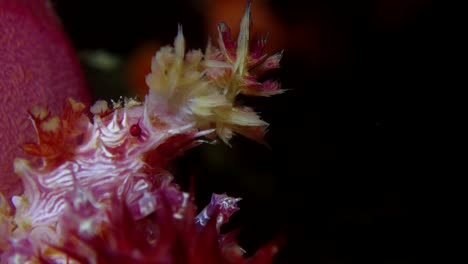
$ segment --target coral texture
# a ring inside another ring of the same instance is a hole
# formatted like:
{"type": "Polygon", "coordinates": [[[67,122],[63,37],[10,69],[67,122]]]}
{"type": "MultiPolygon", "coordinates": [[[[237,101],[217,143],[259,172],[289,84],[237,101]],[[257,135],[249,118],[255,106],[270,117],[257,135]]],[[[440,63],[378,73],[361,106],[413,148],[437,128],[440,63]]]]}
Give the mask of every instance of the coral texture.
{"type": "Polygon", "coordinates": [[[22,192],[20,179],[13,173],[13,159],[23,154],[19,142],[26,140],[34,140],[35,136],[34,131],[29,125],[27,109],[33,105],[47,105],[55,112],[59,112],[63,107],[63,103],[68,96],[89,104],[91,98],[85,83],[83,74],[79,66],[78,60],[51,7],[49,1],[43,0],[0,0],[0,115],[1,119],[0,126],[0,181],[0,191],[6,195],[17,195],[22,192]]]}
{"type": "Polygon", "coordinates": [[[239,104],[237,95],[271,96],[282,92],[277,82],[268,80],[261,82],[257,80],[267,71],[279,67],[281,53],[269,56],[263,52],[266,39],[250,40],[250,8],[249,5],[241,22],[241,29],[237,41],[232,39],[227,25],[220,23],[218,45],[209,44],[204,52],[198,50],[186,51],[181,26],[172,46],[162,47],[152,60],[152,69],[146,78],[150,90],[142,103],[133,99],[123,99],[110,105],[105,101],[98,101],[90,109],[90,116],[85,105],[69,98],[62,115],[54,116],[47,108],[35,107],[28,111],[37,133],[37,142],[25,144],[22,149],[34,159],[16,159],[14,163],[15,172],[22,178],[25,194],[11,198],[15,214],[5,198],[0,195],[0,251],[2,263],[246,263],[270,263],[278,248],[276,241],[267,245],[250,258],[244,258],[243,251],[236,242],[235,233],[221,234],[219,229],[238,208],[236,204],[239,199],[222,194],[213,194],[211,203],[197,215],[192,193],[182,192],[165,168],[168,162],[185,151],[207,140],[219,138],[227,144],[235,132],[261,142],[267,125],[252,109],[239,104]]]}

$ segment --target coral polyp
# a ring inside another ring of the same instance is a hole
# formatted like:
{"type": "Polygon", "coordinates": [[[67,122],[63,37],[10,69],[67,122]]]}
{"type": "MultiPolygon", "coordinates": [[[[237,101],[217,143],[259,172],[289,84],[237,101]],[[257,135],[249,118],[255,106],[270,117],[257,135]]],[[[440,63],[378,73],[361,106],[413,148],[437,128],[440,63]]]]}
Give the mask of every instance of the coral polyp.
{"type": "Polygon", "coordinates": [[[264,53],[265,38],[251,42],[249,29],[251,21],[249,6],[241,22],[241,29],[237,41],[232,40],[229,28],[223,23],[219,24],[218,46],[209,43],[204,53],[199,50],[187,51],[181,25],[173,46],[167,46],[158,51],[151,62],[152,68],[146,79],[150,91],[142,102],[132,99],[123,99],[110,105],[105,101],[98,101],[88,110],[84,104],[69,99],[62,116],[54,116],[47,108],[33,107],[29,113],[37,134],[37,142],[25,144],[22,149],[34,158],[28,159],[16,159],[14,163],[15,172],[21,177],[24,187],[23,195],[10,198],[14,208],[10,208],[5,197],[0,196],[0,251],[2,263],[155,263],[270,263],[278,248],[275,243],[268,244],[251,258],[243,258],[243,251],[236,242],[234,234],[221,235],[219,229],[238,208],[236,203],[241,199],[214,193],[211,203],[197,215],[194,203],[194,194],[181,191],[166,168],[167,163],[185,151],[206,141],[218,138],[228,144],[235,132],[262,143],[267,125],[252,108],[242,105],[237,99],[237,95],[269,96],[283,92],[277,82],[268,80],[262,82],[258,80],[266,71],[279,67],[281,52],[270,56],[264,53]]]}

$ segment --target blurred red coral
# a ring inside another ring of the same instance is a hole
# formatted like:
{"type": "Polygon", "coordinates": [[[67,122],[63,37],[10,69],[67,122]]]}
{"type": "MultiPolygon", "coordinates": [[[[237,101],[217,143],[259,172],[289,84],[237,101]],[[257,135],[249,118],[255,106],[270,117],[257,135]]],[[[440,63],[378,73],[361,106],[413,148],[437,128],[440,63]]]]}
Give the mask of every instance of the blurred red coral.
{"type": "Polygon", "coordinates": [[[29,125],[27,109],[35,105],[48,105],[53,112],[57,113],[62,110],[63,103],[68,96],[89,104],[90,95],[85,83],[76,55],[61,27],[60,22],[55,14],[50,1],[42,0],[0,0],[0,116],[0,138],[2,142],[0,146],[0,191],[8,197],[12,195],[21,193],[21,184],[19,179],[13,172],[13,158],[23,155],[19,144],[34,140],[34,132],[29,125]]]}
{"type": "Polygon", "coordinates": [[[151,194],[156,200],[156,210],[150,215],[142,219],[135,221],[128,207],[115,196],[109,200],[110,205],[102,209],[94,207],[90,201],[86,201],[78,206],[70,206],[68,213],[64,215],[63,235],[66,239],[63,245],[58,246],[50,245],[57,251],[49,250],[47,254],[40,257],[44,263],[54,263],[54,256],[66,254],[69,259],[81,263],[142,263],[189,264],[265,264],[270,263],[278,248],[280,240],[271,242],[258,251],[253,257],[244,258],[242,248],[237,244],[234,231],[225,235],[219,235],[219,222],[227,222],[228,218],[237,208],[234,204],[239,200],[225,195],[214,195],[211,203],[196,217],[196,210],[192,196],[181,192],[173,186],[163,187],[151,194]],[[103,214],[108,220],[100,223],[99,219],[103,214]],[[93,232],[86,231],[92,226],[93,232]],[[181,195],[185,198],[179,199],[181,195]],[[205,221],[200,221],[202,217],[205,221]]]}
{"type": "Polygon", "coordinates": [[[157,51],[162,45],[155,41],[153,42],[146,42],[137,47],[136,49],[131,52],[128,60],[127,71],[127,79],[129,87],[134,93],[142,98],[148,93],[148,88],[146,84],[146,76],[151,70],[151,59],[157,51]]]}

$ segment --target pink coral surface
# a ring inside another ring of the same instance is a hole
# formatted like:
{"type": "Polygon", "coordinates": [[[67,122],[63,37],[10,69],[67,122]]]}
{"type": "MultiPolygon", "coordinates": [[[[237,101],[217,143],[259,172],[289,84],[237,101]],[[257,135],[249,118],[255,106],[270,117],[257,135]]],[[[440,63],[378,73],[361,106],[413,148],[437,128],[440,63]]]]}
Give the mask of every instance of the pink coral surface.
{"type": "Polygon", "coordinates": [[[182,191],[165,169],[168,162],[188,149],[204,142],[220,139],[228,145],[232,136],[237,133],[262,143],[267,125],[252,108],[244,106],[237,100],[238,95],[269,96],[283,92],[277,82],[257,80],[266,72],[279,66],[281,52],[270,56],[264,53],[265,39],[251,40],[249,29],[251,24],[250,3],[241,22],[239,37],[233,40],[228,25],[219,23],[218,45],[209,44],[204,52],[197,50],[186,51],[184,38],[181,26],[172,46],[162,47],[153,58],[151,70],[146,79],[150,91],[142,102],[129,98],[114,102],[98,101],[88,110],[86,105],[69,98],[60,114],[56,115],[48,108],[32,107],[27,110],[37,134],[37,140],[23,145],[23,150],[34,158],[18,158],[14,160],[14,170],[22,179],[24,194],[11,197],[14,213],[8,202],[9,195],[0,195],[0,254],[2,263],[245,263],[270,263],[278,248],[279,241],[274,241],[258,251],[253,257],[245,258],[243,249],[237,244],[234,233],[220,234],[220,228],[238,208],[236,203],[241,199],[222,194],[213,194],[211,203],[197,215],[193,193],[182,191]]]}
{"type": "Polygon", "coordinates": [[[23,154],[19,142],[34,139],[34,131],[29,124],[27,110],[33,105],[47,105],[54,111],[60,111],[66,98],[71,97],[88,103],[90,98],[78,61],[48,1],[42,0],[0,0],[0,115],[1,119],[0,126],[0,177],[0,191],[6,195],[20,194],[21,190],[20,179],[13,173],[13,159],[23,154]]]}

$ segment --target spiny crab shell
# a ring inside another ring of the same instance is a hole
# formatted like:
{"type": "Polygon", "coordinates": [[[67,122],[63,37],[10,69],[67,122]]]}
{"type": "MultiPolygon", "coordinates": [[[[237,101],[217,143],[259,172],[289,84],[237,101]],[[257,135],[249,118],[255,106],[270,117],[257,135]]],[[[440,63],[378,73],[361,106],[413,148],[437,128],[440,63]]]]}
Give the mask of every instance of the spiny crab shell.
{"type": "Polygon", "coordinates": [[[117,259],[121,263],[269,263],[276,250],[276,244],[269,244],[253,258],[245,259],[232,234],[225,236],[219,234],[219,229],[238,208],[236,204],[240,199],[214,193],[211,203],[196,217],[192,194],[181,191],[164,168],[169,161],[186,150],[203,142],[203,137],[214,139],[215,135],[227,144],[235,132],[261,142],[267,125],[252,109],[239,104],[236,99],[237,95],[269,96],[283,92],[276,81],[257,81],[267,71],[279,67],[281,52],[268,57],[263,51],[265,39],[250,42],[250,3],[242,20],[237,42],[231,39],[229,28],[224,23],[219,24],[218,48],[209,44],[204,53],[199,50],[186,52],[181,26],[173,46],[163,47],[152,60],[152,72],[146,77],[150,91],[143,102],[132,99],[124,99],[109,105],[104,101],[98,101],[90,108],[91,120],[84,105],[69,98],[62,116],[53,116],[46,108],[34,107],[29,113],[38,136],[38,142],[23,145],[24,150],[35,158],[29,160],[17,158],[14,163],[15,171],[23,180],[25,194],[10,198],[14,208],[14,215],[6,199],[0,195],[0,254],[2,263],[114,263],[117,259]],[[181,251],[185,254],[184,261],[178,260],[181,251]]]}

